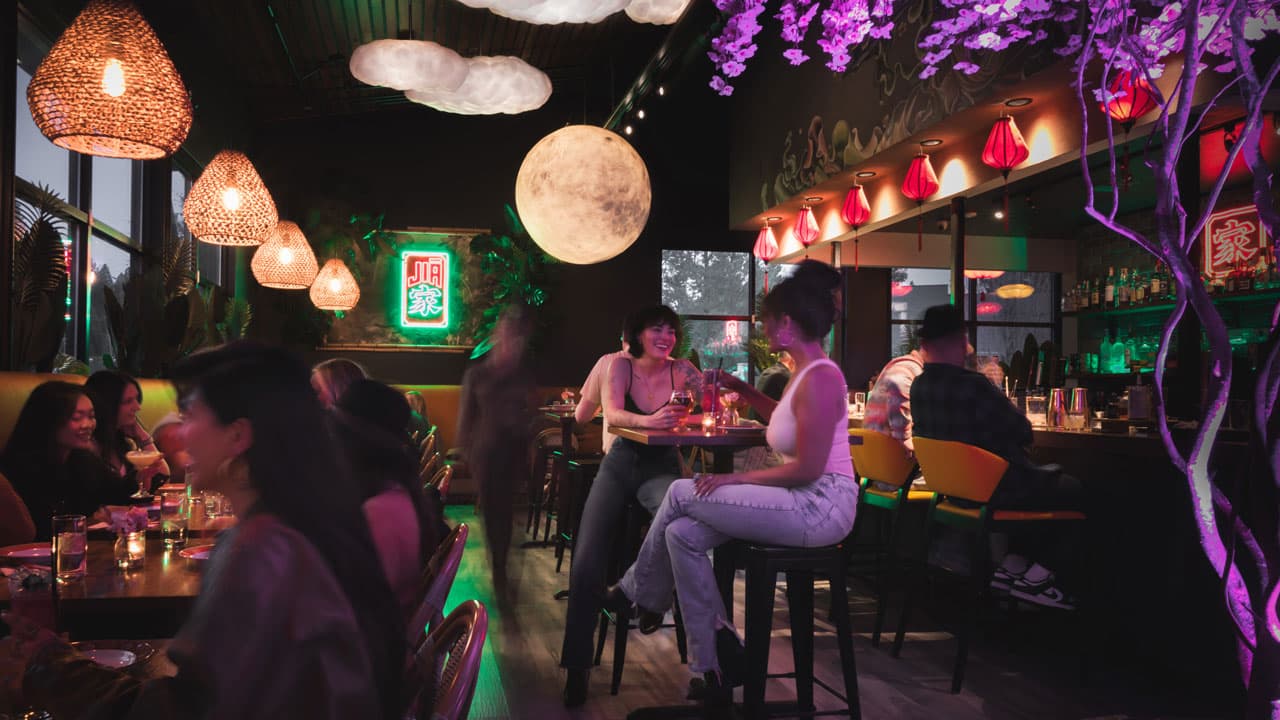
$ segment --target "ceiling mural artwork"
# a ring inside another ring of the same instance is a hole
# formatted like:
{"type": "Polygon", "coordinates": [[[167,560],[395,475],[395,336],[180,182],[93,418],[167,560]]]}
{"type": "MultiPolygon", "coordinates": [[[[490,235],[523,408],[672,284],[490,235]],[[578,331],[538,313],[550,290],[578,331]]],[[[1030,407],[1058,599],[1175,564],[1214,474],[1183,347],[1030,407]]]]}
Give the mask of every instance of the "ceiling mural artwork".
{"type": "Polygon", "coordinates": [[[752,113],[758,122],[735,125],[734,147],[751,148],[752,156],[734,158],[736,168],[731,177],[731,222],[736,222],[782,203],[867,160],[953,114],[975,105],[1003,86],[1016,82],[1053,63],[1057,58],[1051,53],[1028,50],[991,54],[959,49],[956,54],[972,59],[980,69],[972,74],[944,67],[925,81],[918,78],[925,54],[916,47],[915,38],[934,21],[932,2],[923,2],[900,8],[895,18],[897,28],[889,41],[867,40],[856,49],[845,73],[835,75],[815,63],[796,68],[778,59],[777,47],[768,47],[753,70],[759,74],[733,94],[736,108],[758,107],[766,101],[760,88],[788,86],[790,103],[771,103],[772,113],[752,113]]]}

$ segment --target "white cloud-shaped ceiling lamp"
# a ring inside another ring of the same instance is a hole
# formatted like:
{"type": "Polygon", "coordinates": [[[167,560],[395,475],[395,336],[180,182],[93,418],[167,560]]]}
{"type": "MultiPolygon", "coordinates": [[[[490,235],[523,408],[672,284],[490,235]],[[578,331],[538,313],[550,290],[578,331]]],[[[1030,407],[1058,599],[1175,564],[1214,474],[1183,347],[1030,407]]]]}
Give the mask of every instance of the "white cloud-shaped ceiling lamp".
{"type": "Polygon", "coordinates": [[[572,125],[558,130],[540,140],[526,155],[516,179],[516,203],[520,218],[532,239],[545,251],[561,261],[576,264],[593,264],[613,258],[625,250],[635,241],[647,222],[651,198],[650,180],[644,161],[628,142],[614,133],[596,126],[572,125]]]}
{"type": "Polygon", "coordinates": [[[515,57],[486,57],[464,58],[452,50],[428,41],[383,39],[360,46],[353,53],[349,64],[352,75],[363,83],[405,91],[409,100],[443,111],[461,114],[516,114],[540,108],[551,95],[551,81],[546,74],[515,57]]]}
{"type": "Polygon", "coordinates": [[[535,24],[596,23],[623,9],[631,19],[637,22],[657,24],[673,24],[680,16],[692,0],[460,0],[463,4],[476,8],[487,9],[500,16],[535,24]]]}

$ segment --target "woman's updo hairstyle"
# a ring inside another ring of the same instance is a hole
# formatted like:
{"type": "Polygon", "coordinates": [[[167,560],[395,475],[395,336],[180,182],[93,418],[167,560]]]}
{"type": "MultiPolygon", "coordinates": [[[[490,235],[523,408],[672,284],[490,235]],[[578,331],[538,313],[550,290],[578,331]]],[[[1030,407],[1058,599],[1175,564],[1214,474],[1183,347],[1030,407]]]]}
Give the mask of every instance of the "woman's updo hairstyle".
{"type": "Polygon", "coordinates": [[[790,318],[809,339],[819,339],[825,337],[831,330],[840,309],[842,298],[840,290],[841,280],[840,274],[830,266],[816,260],[805,260],[798,264],[795,273],[775,286],[764,299],[761,308],[761,314],[766,317],[777,318],[784,315],[790,318]]]}

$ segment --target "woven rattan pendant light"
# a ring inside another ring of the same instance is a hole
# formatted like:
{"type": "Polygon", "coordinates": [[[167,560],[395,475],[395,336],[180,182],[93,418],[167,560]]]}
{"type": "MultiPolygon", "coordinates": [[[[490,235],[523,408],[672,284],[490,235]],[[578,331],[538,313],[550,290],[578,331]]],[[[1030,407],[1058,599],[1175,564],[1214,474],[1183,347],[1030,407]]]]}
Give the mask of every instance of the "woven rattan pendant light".
{"type": "Polygon", "coordinates": [[[192,186],[184,203],[184,218],[193,235],[201,241],[215,245],[252,246],[261,244],[268,230],[272,229],[278,221],[277,209],[271,195],[249,159],[241,152],[224,150],[216,155],[192,186]]]}
{"type": "Polygon", "coordinates": [[[296,223],[282,220],[266,234],[264,243],[255,250],[251,263],[252,274],[261,286],[289,290],[300,290],[309,288],[318,273],[317,260],[306,238],[296,223]]]}
{"type": "Polygon", "coordinates": [[[84,154],[118,158],[153,159],[171,156],[185,140],[192,122],[192,107],[187,89],[159,39],[133,3],[125,0],[91,0],[50,50],[34,74],[26,92],[32,118],[43,134],[58,146],[84,154]]]}
{"type": "Polygon", "coordinates": [[[315,306],[322,310],[345,311],[353,309],[360,299],[360,290],[352,274],[343,261],[339,259],[329,259],[316,277],[310,288],[310,298],[315,306]]]}

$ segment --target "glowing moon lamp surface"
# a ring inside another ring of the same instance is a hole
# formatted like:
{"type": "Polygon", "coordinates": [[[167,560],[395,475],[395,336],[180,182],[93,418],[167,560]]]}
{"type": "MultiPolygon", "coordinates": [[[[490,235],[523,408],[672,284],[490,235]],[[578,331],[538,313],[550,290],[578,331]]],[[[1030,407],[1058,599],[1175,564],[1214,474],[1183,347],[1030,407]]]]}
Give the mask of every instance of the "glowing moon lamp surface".
{"type": "Polygon", "coordinates": [[[651,200],[650,178],[643,160],[630,144],[617,134],[596,126],[574,125],[562,128],[544,137],[527,154],[518,173],[516,184],[516,204],[520,217],[531,237],[544,251],[563,262],[582,265],[599,263],[619,255],[635,242],[647,222],[651,200]]]}

